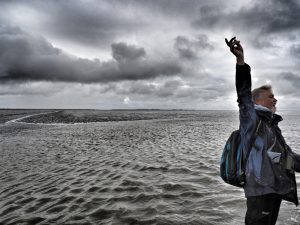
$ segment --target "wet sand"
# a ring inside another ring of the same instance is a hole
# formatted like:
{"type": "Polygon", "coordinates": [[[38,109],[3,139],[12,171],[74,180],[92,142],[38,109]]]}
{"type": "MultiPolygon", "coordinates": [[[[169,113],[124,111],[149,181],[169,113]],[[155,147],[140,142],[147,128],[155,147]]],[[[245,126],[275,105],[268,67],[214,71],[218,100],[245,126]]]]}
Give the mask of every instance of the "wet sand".
{"type": "MultiPolygon", "coordinates": [[[[94,112],[69,111],[63,113],[75,116],[77,123],[61,121],[61,117],[56,118],[51,125],[43,124],[34,117],[34,121],[40,124],[11,122],[0,125],[0,138],[1,142],[0,159],[0,224],[201,224],[205,225],[242,224],[245,211],[245,201],[242,190],[227,185],[220,179],[218,166],[220,153],[227,136],[237,125],[236,113],[228,112],[205,112],[199,111],[177,112],[128,112],[140,118],[139,120],[78,123],[82,118],[97,117],[97,119],[108,115],[94,112]],[[148,113],[149,117],[144,117],[148,113]]],[[[278,224],[299,224],[299,210],[291,204],[283,203],[278,224]]],[[[293,145],[298,145],[297,132],[293,130],[288,136],[293,145]]],[[[128,117],[125,112],[123,119],[128,117]]],[[[30,122],[30,116],[25,119],[30,122]]],[[[112,112],[111,117],[115,116],[112,112]]]]}

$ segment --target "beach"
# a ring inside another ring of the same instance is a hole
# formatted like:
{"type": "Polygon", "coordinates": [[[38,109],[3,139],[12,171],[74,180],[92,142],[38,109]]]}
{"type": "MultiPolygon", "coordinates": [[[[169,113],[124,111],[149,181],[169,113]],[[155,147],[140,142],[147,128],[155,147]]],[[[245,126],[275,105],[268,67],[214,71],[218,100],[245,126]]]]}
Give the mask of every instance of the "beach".
{"type": "MultiPolygon", "coordinates": [[[[2,120],[0,127],[0,224],[150,224],[201,224],[206,225],[243,224],[246,207],[243,190],[225,184],[219,176],[219,161],[223,146],[231,131],[238,128],[238,111],[225,111],[127,110],[59,110],[15,111],[1,111],[2,120]]],[[[287,115],[282,123],[282,129],[288,143],[298,154],[300,115],[296,113],[287,115]]],[[[290,203],[283,202],[277,224],[300,224],[299,209],[290,203]]],[[[298,189],[300,180],[297,174],[298,189]]]]}

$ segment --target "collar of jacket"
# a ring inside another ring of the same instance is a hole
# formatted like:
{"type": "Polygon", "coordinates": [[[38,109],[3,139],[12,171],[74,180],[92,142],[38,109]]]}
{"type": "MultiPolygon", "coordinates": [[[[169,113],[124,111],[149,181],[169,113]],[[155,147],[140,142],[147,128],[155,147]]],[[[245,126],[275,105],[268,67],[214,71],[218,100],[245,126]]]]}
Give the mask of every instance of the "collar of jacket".
{"type": "Polygon", "coordinates": [[[258,116],[263,120],[269,123],[276,125],[281,121],[284,119],[279,115],[272,112],[272,111],[265,107],[259,105],[255,105],[255,109],[258,116]]]}

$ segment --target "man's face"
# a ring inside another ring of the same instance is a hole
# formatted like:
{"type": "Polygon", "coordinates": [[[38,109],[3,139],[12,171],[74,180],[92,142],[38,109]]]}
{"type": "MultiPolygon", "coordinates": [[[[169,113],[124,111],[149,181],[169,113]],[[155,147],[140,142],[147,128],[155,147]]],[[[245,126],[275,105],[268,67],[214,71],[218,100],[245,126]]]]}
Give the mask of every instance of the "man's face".
{"type": "Polygon", "coordinates": [[[260,98],[256,100],[256,104],[261,105],[268,108],[269,109],[274,113],[275,113],[276,109],[276,105],[277,99],[275,99],[274,95],[272,91],[273,90],[267,90],[263,91],[260,95],[260,98]]]}

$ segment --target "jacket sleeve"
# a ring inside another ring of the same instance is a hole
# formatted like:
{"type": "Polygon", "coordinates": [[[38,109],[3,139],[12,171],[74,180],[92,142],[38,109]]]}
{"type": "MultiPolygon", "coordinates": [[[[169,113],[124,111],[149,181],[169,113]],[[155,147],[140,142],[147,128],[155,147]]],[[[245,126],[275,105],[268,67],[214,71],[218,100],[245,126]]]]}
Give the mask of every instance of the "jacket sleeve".
{"type": "Polygon", "coordinates": [[[251,91],[251,67],[247,64],[242,65],[236,65],[236,88],[238,100],[239,111],[240,127],[240,131],[244,149],[246,151],[248,151],[252,135],[256,126],[256,114],[252,98],[251,91]]]}
{"type": "Polygon", "coordinates": [[[238,100],[237,100],[239,104],[240,117],[247,119],[248,119],[249,114],[253,112],[254,110],[254,104],[252,100],[251,89],[251,82],[250,65],[246,64],[242,66],[240,65],[236,65],[236,88],[238,100]]]}

